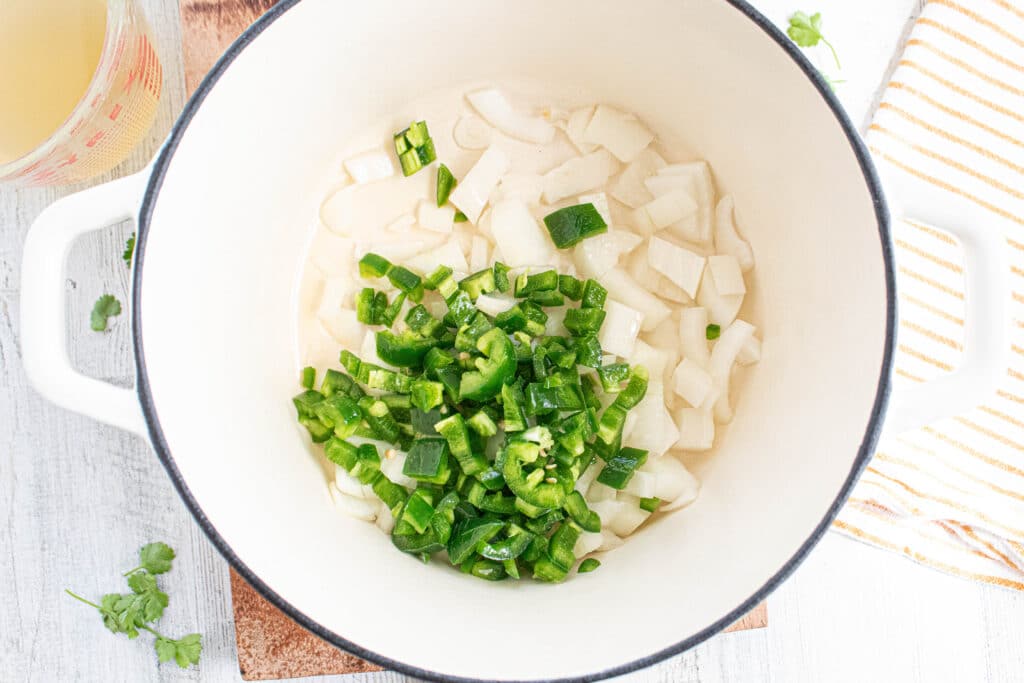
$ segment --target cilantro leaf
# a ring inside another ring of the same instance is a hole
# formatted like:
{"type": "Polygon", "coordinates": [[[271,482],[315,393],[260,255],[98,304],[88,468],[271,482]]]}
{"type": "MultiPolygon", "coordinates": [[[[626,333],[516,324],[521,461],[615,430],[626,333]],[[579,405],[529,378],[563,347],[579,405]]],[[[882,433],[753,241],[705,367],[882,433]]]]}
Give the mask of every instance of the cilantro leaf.
{"type": "Polygon", "coordinates": [[[155,542],[143,546],[140,550],[140,564],[139,568],[144,569],[152,574],[161,574],[170,570],[172,561],[175,557],[175,552],[167,544],[160,542],[155,542]]]}
{"type": "Polygon", "coordinates": [[[157,638],[154,643],[154,648],[158,656],[158,660],[162,663],[168,662],[175,658],[177,650],[176,642],[172,640],[164,638],[157,638]]]}
{"type": "Polygon", "coordinates": [[[122,255],[122,257],[129,268],[132,263],[136,240],[136,234],[133,232],[126,241],[125,249],[122,255]]]}
{"type": "Polygon", "coordinates": [[[103,294],[95,303],[90,317],[91,329],[99,332],[107,330],[108,318],[120,315],[122,311],[120,302],[112,295],[108,294],[103,294]]]}
{"type": "Polygon", "coordinates": [[[789,25],[787,29],[787,35],[799,46],[804,48],[817,46],[820,42],[825,44],[831,52],[838,68],[841,68],[838,56],[833,46],[824,36],[821,29],[822,23],[821,13],[810,15],[799,10],[789,17],[789,25]]]}
{"type": "Polygon", "coordinates": [[[155,577],[148,572],[138,571],[128,576],[128,584],[132,591],[137,594],[144,594],[151,591],[157,590],[157,585],[155,577]]]}
{"type": "Polygon", "coordinates": [[[176,651],[175,660],[180,668],[186,668],[191,664],[198,664],[202,649],[201,638],[200,634],[194,633],[184,636],[176,641],[176,651]]]}
{"type": "Polygon", "coordinates": [[[198,663],[202,652],[201,636],[195,632],[176,640],[167,637],[155,629],[151,624],[161,618],[169,601],[168,595],[159,589],[156,575],[169,571],[175,555],[174,551],[164,543],[157,542],[148,544],[140,549],[140,565],[125,574],[131,593],[110,593],[103,596],[99,605],[66,589],[69,596],[97,610],[102,618],[104,626],[113,633],[123,633],[130,639],[136,639],[143,630],[155,636],[154,648],[161,663],[174,660],[179,667],[184,668],[198,663]]]}

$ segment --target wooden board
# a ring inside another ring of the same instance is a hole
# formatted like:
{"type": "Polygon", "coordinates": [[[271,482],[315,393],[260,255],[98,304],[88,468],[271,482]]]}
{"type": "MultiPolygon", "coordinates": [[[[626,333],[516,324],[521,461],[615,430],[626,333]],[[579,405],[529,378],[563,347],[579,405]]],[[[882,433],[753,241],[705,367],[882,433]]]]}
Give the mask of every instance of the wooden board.
{"type": "MultiPolygon", "coordinates": [[[[333,674],[356,673],[381,670],[378,667],[334,647],[310,633],[294,622],[263,598],[243,579],[231,570],[231,586],[239,667],[243,680],[264,680],[333,674]]],[[[276,0],[180,0],[183,29],[183,51],[186,84],[189,94],[193,91],[230,43],[261,14],[275,4],[276,0]]],[[[732,631],[767,627],[767,606],[762,603],[727,630],[732,631]]]]}

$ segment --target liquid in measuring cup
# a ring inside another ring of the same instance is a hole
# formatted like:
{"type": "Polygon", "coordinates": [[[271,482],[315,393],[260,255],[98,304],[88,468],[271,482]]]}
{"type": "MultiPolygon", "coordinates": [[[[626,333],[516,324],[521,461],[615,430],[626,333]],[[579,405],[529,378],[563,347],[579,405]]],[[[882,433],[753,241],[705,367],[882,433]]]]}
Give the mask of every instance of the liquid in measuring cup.
{"type": "Polygon", "coordinates": [[[86,92],[99,65],[107,29],[107,0],[0,0],[0,164],[11,162],[34,150],[58,130],[71,114],[86,92]]]}

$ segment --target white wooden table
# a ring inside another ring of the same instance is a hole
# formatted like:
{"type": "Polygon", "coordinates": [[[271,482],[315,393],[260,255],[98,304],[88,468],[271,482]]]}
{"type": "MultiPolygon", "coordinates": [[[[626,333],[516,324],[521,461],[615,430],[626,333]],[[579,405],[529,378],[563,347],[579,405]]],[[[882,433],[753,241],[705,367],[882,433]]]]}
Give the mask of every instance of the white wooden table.
{"type": "MultiPolygon", "coordinates": [[[[227,566],[192,521],[148,446],[136,438],[49,406],[29,388],[19,360],[19,254],[30,222],[59,192],[45,190],[0,190],[0,594],[0,681],[238,681],[229,599],[227,566]],[[172,601],[162,624],[172,634],[201,630],[205,647],[201,668],[182,672],[172,665],[158,665],[146,638],[136,644],[106,633],[95,614],[61,594],[66,585],[90,596],[119,588],[118,571],[131,567],[135,547],[156,538],[169,542],[180,555],[167,580],[172,601]]],[[[769,629],[720,636],[673,660],[626,678],[641,683],[660,681],[1024,681],[1024,596],[945,576],[831,533],[794,576],[769,599],[769,629]]],[[[855,122],[863,127],[920,0],[762,0],[754,3],[780,24],[793,9],[822,10],[827,31],[845,63],[839,93],[855,122]]],[[[73,251],[68,282],[71,357],[85,372],[127,385],[132,375],[127,321],[123,315],[108,335],[88,331],[88,312],[99,293],[111,291],[125,301],[128,273],[119,256],[129,225],[85,240],[73,251]]],[[[142,0],[157,33],[166,76],[166,94],[152,136],[116,174],[139,170],[154,152],[184,104],[177,0],[142,0]]],[[[406,680],[402,675],[383,673],[355,677],[374,682],[406,680]]]]}

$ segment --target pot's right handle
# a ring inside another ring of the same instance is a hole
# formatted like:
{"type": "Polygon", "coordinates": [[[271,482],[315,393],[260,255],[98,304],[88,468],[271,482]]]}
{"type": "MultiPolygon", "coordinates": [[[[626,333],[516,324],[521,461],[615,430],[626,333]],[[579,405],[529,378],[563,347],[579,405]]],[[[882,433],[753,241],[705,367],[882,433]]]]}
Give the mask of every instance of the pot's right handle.
{"type": "Polygon", "coordinates": [[[894,435],[925,426],[940,419],[967,412],[990,398],[1005,378],[1008,365],[1009,335],[1008,279],[1009,267],[1005,235],[995,216],[948,191],[927,183],[891,166],[885,166],[885,187],[896,208],[894,213],[951,233],[960,240],[964,254],[965,294],[964,350],[961,364],[955,371],[937,379],[893,391],[885,423],[885,433],[894,435]]]}
{"type": "Polygon", "coordinates": [[[72,368],[66,349],[65,290],[64,286],[66,258],[73,241],[81,235],[135,217],[148,179],[148,170],[65,197],[45,209],[34,222],[26,238],[23,254],[21,290],[21,344],[24,367],[30,381],[43,396],[60,406],[143,436],[148,433],[136,392],[82,375],[72,368]]]}

